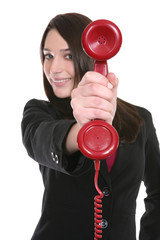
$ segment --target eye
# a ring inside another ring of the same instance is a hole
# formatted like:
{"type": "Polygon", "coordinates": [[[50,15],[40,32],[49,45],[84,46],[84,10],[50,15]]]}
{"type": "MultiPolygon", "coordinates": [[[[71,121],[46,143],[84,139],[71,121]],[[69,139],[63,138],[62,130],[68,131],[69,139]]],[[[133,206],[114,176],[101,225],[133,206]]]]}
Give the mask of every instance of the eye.
{"type": "Polygon", "coordinates": [[[71,60],[72,60],[72,54],[69,53],[65,55],[65,58],[71,60]]]}
{"type": "Polygon", "coordinates": [[[53,55],[49,53],[45,54],[44,53],[44,58],[48,60],[52,59],[53,57],[53,55]]]}

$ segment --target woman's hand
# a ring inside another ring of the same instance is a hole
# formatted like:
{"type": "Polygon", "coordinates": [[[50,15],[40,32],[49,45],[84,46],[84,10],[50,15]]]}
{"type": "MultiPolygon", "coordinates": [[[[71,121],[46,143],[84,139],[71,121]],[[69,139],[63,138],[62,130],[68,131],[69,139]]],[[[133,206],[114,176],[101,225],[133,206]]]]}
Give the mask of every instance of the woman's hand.
{"type": "Polygon", "coordinates": [[[118,80],[115,75],[116,74],[110,73],[107,76],[107,78],[100,74],[96,72],[87,72],[84,76],[81,81],[76,88],[72,90],[71,97],[71,105],[73,109],[73,114],[77,122],[73,125],[68,134],[66,140],[66,153],[71,154],[78,150],[79,150],[77,142],[77,135],[81,127],[88,122],[94,119],[100,119],[112,124],[113,119],[116,111],[117,95],[118,80]]]}
{"type": "Polygon", "coordinates": [[[80,128],[86,123],[94,119],[100,119],[112,124],[116,110],[117,96],[118,79],[116,77],[114,73],[109,73],[106,77],[96,72],[87,72],[82,79],[78,85],[77,88],[73,89],[72,93],[71,94],[71,105],[73,109],[73,114],[80,128]]]}

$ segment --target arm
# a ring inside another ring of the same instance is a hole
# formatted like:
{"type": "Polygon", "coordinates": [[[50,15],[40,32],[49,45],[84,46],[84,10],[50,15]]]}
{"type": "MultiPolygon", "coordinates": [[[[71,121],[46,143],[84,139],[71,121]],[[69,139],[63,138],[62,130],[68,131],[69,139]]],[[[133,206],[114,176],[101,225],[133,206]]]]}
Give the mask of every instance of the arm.
{"type": "Polygon", "coordinates": [[[23,118],[21,128],[22,126],[22,137],[24,145],[30,157],[32,158],[41,165],[60,171],[64,173],[68,173],[70,171],[74,171],[77,173],[80,171],[84,164],[84,157],[78,152],[75,153],[76,155],[73,154],[68,157],[65,151],[65,144],[67,135],[69,131],[75,123],[75,120],[68,120],[66,119],[62,120],[57,114],[51,104],[47,102],[35,100],[33,99],[27,103],[24,109],[23,118]],[[74,161],[74,164],[71,162],[74,161]]]}
{"type": "MultiPolygon", "coordinates": [[[[72,159],[76,159],[79,170],[84,162],[84,157],[76,154],[79,154],[77,142],[77,135],[80,128],[87,122],[95,118],[99,118],[110,122],[116,109],[116,96],[117,82],[114,74],[109,75],[108,79],[100,74],[93,72],[90,75],[86,74],[78,86],[73,92],[72,98],[73,112],[76,117],[76,121],[72,120],[62,119],[56,115],[55,111],[51,108],[51,104],[41,101],[33,100],[28,102],[24,110],[22,125],[22,132],[23,142],[30,156],[40,164],[63,172],[72,167],[72,159]],[[88,91],[89,87],[98,91],[88,91]],[[93,106],[89,106],[94,102],[93,106]],[[102,102],[101,106],[98,105],[102,102]],[[76,157],[72,157],[76,155],[76,157]]],[[[73,166],[76,166],[75,162],[73,166]]]]}
{"type": "Polygon", "coordinates": [[[158,140],[157,138],[155,129],[153,125],[152,120],[150,113],[147,112],[146,117],[147,115],[146,126],[146,142],[145,149],[146,161],[145,165],[144,182],[146,189],[147,196],[145,200],[145,205],[146,211],[141,220],[140,238],[138,239],[143,240],[151,240],[155,239],[155,240],[160,238],[160,153],[158,140]]]}
{"type": "Polygon", "coordinates": [[[66,144],[65,145],[67,154],[69,155],[79,150],[77,142],[77,136],[80,129],[79,125],[76,122],[71,128],[69,132],[68,133],[66,140],[66,144]]]}

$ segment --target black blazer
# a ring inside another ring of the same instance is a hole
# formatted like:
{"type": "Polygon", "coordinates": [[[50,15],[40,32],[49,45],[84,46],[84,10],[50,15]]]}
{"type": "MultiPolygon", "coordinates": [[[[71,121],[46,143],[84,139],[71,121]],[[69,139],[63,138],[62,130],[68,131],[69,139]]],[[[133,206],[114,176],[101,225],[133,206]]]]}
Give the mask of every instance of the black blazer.
{"type": "MultiPolygon", "coordinates": [[[[73,120],[63,120],[60,115],[49,102],[36,100],[30,100],[25,107],[22,123],[22,128],[23,142],[28,152],[29,156],[39,163],[45,187],[41,217],[31,240],[94,240],[94,197],[97,193],[94,184],[94,162],[88,159],[78,152],[69,157],[64,153],[64,144],[67,133],[75,121],[73,120]]],[[[141,219],[140,240],[160,240],[160,156],[159,145],[152,121],[151,114],[145,109],[138,107],[138,111],[144,119],[144,123],[138,136],[134,143],[120,144],[118,150],[118,154],[115,164],[109,174],[105,159],[102,159],[99,176],[99,187],[104,193],[102,211],[105,227],[103,230],[103,239],[108,240],[136,240],[135,221],[136,199],[142,179],[146,187],[147,197],[145,200],[146,211],[141,219]]]]}

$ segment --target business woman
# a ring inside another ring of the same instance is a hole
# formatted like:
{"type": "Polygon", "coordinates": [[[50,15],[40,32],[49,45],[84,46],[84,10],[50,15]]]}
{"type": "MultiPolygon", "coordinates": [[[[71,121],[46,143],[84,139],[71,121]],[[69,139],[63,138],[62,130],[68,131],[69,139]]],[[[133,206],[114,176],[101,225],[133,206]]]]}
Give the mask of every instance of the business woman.
{"type": "Polygon", "coordinates": [[[112,160],[104,159],[101,163],[98,184],[103,193],[102,206],[102,238],[108,240],[136,240],[135,222],[136,200],[141,182],[144,181],[146,188],[147,196],[145,200],[146,211],[142,217],[139,240],[160,240],[160,150],[151,114],[144,108],[135,106],[122,100],[117,97],[118,79],[114,73],[110,73],[105,77],[97,72],[93,72],[93,61],[84,52],[81,45],[81,38],[83,30],[92,21],[84,15],[74,13],[66,14],[58,15],[51,20],[46,28],[41,41],[41,56],[43,71],[44,88],[48,101],[33,99],[28,102],[24,109],[22,124],[22,132],[23,142],[30,157],[37,161],[42,175],[45,189],[44,193],[41,216],[31,240],[60,240],[64,239],[75,240],[94,240],[94,197],[97,193],[94,184],[94,163],[79,151],[77,143],[77,134],[84,124],[95,118],[101,119],[113,125],[118,132],[120,141],[118,149],[112,160]]]}

